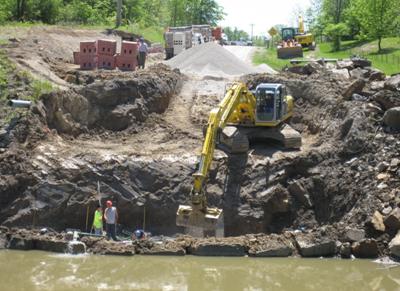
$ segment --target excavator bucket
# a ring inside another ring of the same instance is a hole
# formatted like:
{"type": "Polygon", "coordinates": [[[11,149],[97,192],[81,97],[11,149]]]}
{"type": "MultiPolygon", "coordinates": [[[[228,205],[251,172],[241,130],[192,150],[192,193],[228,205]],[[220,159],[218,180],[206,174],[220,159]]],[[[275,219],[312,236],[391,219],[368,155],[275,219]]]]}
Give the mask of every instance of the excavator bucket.
{"type": "Polygon", "coordinates": [[[207,207],[205,211],[204,211],[199,208],[194,207],[187,205],[180,205],[177,212],[176,221],[176,225],[185,227],[189,228],[192,227],[201,228],[207,231],[215,231],[218,225],[222,219],[222,209],[207,207]]]}

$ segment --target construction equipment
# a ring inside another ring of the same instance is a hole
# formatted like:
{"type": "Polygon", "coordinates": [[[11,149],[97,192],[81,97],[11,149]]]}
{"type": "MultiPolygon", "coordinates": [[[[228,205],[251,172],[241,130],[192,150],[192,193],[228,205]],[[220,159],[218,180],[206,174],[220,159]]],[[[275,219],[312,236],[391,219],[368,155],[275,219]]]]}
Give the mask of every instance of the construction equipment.
{"type": "Polygon", "coordinates": [[[199,227],[205,230],[215,230],[222,217],[222,209],[208,207],[206,193],[206,183],[215,147],[219,148],[229,153],[246,153],[249,148],[249,140],[263,138],[276,140],[282,143],[285,148],[301,148],[301,135],[284,122],[292,116],[294,104],[291,96],[286,95],[286,88],[281,84],[262,83],[252,92],[242,83],[233,83],[227,91],[225,96],[218,107],[213,109],[210,113],[199,163],[197,171],[193,174],[194,182],[190,195],[191,205],[180,205],[177,212],[176,225],[187,227],[199,227]]]}
{"type": "Polygon", "coordinates": [[[304,22],[302,16],[299,16],[299,23],[298,28],[288,27],[282,29],[281,32],[282,41],[277,48],[277,52],[278,58],[284,59],[289,58],[299,57],[303,57],[303,48],[307,48],[310,50],[315,50],[315,44],[313,35],[310,33],[306,33],[304,29],[304,22]]]}
{"type": "Polygon", "coordinates": [[[299,16],[299,26],[297,30],[295,35],[295,39],[303,48],[307,48],[310,50],[314,50],[315,48],[315,44],[313,35],[310,33],[306,33],[304,27],[304,22],[302,16],[299,16]]]}

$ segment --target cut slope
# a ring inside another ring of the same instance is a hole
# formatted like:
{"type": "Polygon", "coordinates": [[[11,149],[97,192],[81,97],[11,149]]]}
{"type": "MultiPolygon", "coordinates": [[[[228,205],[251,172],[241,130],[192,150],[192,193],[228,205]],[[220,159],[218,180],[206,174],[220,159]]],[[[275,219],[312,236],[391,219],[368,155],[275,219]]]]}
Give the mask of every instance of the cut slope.
{"type": "Polygon", "coordinates": [[[256,69],[237,58],[236,56],[219,45],[214,43],[206,43],[189,49],[168,61],[167,64],[174,68],[179,68],[182,72],[202,76],[231,77],[246,74],[257,73],[256,69]]]}

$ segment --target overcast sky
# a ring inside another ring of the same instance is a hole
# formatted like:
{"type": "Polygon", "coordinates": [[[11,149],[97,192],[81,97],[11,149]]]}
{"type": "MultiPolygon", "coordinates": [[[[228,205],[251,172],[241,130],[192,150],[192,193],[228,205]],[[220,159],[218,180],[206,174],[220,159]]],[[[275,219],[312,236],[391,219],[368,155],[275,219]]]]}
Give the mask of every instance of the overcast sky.
{"type": "Polygon", "coordinates": [[[293,11],[299,8],[306,10],[310,5],[310,0],[234,0],[216,0],[223,7],[226,14],[225,19],[219,24],[223,26],[228,26],[237,27],[248,32],[250,35],[251,29],[250,24],[254,23],[254,35],[266,35],[267,32],[274,24],[298,25],[292,21],[295,19],[293,11]]]}

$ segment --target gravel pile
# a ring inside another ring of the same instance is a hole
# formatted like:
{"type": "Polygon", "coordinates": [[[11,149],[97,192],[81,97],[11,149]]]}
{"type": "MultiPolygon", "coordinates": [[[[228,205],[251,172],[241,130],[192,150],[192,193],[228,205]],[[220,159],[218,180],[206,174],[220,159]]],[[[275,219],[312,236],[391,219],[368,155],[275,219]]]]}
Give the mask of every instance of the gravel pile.
{"type": "Polygon", "coordinates": [[[171,67],[180,69],[184,73],[202,76],[231,77],[246,74],[257,73],[257,69],[243,62],[234,55],[219,45],[214,43],[207,43],[198,46],[192,47],[166,62],[171,67]]]}

